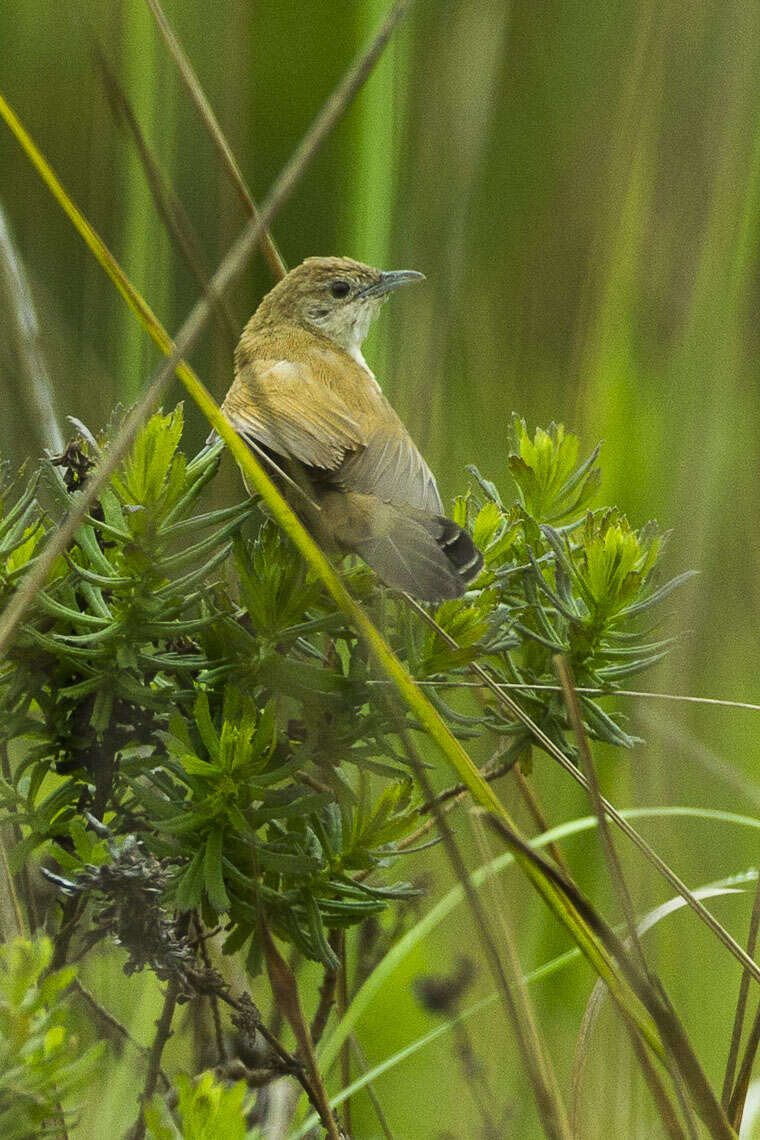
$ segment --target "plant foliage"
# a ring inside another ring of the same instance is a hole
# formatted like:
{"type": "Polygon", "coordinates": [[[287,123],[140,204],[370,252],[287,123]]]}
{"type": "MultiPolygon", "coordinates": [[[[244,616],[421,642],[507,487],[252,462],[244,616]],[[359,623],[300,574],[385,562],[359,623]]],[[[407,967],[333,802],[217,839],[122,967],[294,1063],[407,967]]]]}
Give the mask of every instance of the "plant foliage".
{"type": "Polygon", "coordinates": [[[163,1100],[157,1098],[145,1108],[148,1140],[214,1140],[218,1137],[224,1137],[228,1140],[244,1140],[246,1132],[243,1104],[246,1092],[245,1082],[240,1081],[229,1087],[215,1080],[211,1072],[205,1072],[195,1084],[183,1073],[177,1076],[177,1106],[181,1129],[177,1128],[163,1100]]]}
{"type": "MultiPolygon", "coordinates": [[[[18,761],[0,787],[3,808],[23,830],[11,862],[17,870],[35,849],[57,860],[69,893],[86,887],[101,899],[100,914],[118,890],[103,879],[104,863],[135,881],[134,862],[153,860],[145,888],[171,916],[199,910],[207,926],[223,925],[226,952],[245,951],[249,971],[259,970],[261,920],[308,957],[335,965],[328,933],[374,916],[413,888],[387,875],[398,845],[419,821],[400,733],[416,727],[373,675],[364,646],[286,538],[248,502],[208,512],[198,504],[220,461],[215,447],[188,461],[181,450],[182,408],[152,417],[37,601],[0,676],[0,712],[18,761]],[[385,870],[385,881],[364,881],[370,869],[385,870]],[[137,847],[123,848],[124,836],[136,837],[137,847]]],[[[660,658],[669,644],[638,628],[638,621],[681,580],[656,581],[663,540],[652,524],[636,532],[616,509],[590,510],[599,482],[598,449],[577,466],[578,439],[556,424],[531,436],[522,420],[514,418],[508,458],[518,500],[507,506],[498,488],[475,471],[477,488],[453,507],[458,521],[470,526],[487,563],[479,581],[467,595],[436,608],[436,621],[458,644],[454,650],[357,565],[344,571],[369,607],[381,607],[387,637],[416,679],[428,682],[453,731],[464,737],[493,732],[515,759],[525,754],[529,738],[491,696],[442,696],[467,680],[467,663],[478,659],[502,682],[524,685],[519,699],[544,730],[567,751],[565,710],[554,685],[553,654],[566,654],[580,686],[609,688],[660,658]]],[[[119,415],[98,440],[86,431],[58,459],[45,459],[34,474],[4,484],[0,525],[0,582],[7,598],[53,524],[78,493],[96,453],[106,446],[119,415]]],[[[627,748],[634,740],[596,696],[581,696],[589,735],[627,748]]],[[[124,916],[100,927],[126,944],[124,916]]]]}
{"type": "Polygon", "coordinates": [[[25,1140],[29,1137],[60,1136],[65,1117],[63,1105],[66,1099],[87,1083],[103,1051],[101,1044],[85,1046],[71,1027],[64,992],[76,975],[76,967],[69,966],[50,972],[53,945],[47,937],[34,942],[20,938],[0,946],[0,1127],[7,1140],[25,1140]]]}

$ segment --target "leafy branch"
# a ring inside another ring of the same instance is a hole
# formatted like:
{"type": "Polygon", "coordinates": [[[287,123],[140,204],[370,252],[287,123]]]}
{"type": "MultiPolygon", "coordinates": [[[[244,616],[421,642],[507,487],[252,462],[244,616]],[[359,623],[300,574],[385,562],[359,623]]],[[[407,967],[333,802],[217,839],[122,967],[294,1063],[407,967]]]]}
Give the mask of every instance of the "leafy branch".
{"type": "MultiPolygon", "coordinates": [[[[288,539],[250,502],[210,511],[202,501],[219,467],[218,447],[188,461],[181,450],[182,408],[149,420],[37,598],[0,673],[0,707],[8,736],[22,745],[22,759],[0,784],[0,804],[23,833],[11,859],[15,870],[36,853],[60,868],[46,872],[69,902],[78,955],[107,939],[125,948],[127,971],[149,968],[175,988],[180,1000],[211,992],[227,1003],[230,995],[184,931],[191,913],[202,917],[202,928],[224,930],[222,953],[241,955],[251,976],[261,969],[265,928],[332,972],[338,969],[331,934],[366,921],[415,891],[386,873],[417,836],[430,803],[413,792],[404,741],[418,720],[389,706],[362,638],[288,539]]],[[[455,682],[474,662],[539,685],[551,663],[551,650],[535,632],[566,620],[577,667],[595,677],[620,635],[645,664],[649,633],[639,628],[637,606],[662,592],[655,579],[660,550],[609,511],[569,514],[572,548],[558,545],[520,501],[507,509],[490,493],[472,493],[456,507],[485,547],[486,568],[474,591],[437,609],[433,627],[389,595],[359,566],[343,571],[370,610],[383,601],[387,639],[414,678],[455,682]],[[593,594],[560,582],[566,557],[595,583],[593,594]]],[[[55,522],[81,492],[122,418],[119,412],[103,434],[84,433],[61,457],[14,481],[6,478],[0,521],[0,578],[9,596],[55,522]]],[[[496,763],[477,777],[484,781],[525,759],[526,737],[496,702],[487,699],[464,711],[436,702],[453,738],[490,733],[500,742],[496,763]]],[[[522,698],[566,755],[568,722],[554,692],[537,689],[522,698]]],[[[587,717],[590,734],[626,745],[613,713],[587,717]]]]}

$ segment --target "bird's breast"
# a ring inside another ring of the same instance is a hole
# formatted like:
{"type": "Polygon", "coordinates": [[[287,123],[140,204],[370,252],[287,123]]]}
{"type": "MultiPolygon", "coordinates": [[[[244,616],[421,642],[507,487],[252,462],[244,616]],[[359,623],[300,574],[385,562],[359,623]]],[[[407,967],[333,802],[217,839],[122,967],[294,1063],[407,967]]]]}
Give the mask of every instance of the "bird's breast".
{"type": "Polygon", "coordinates": [[[338,396],[356,418],[363,430],[369,434],[397,421],[396,415],[385,397],[377,380],[357,346],[355,357],[344,350],[319,346],[311,360],[310,367],[324,385],[338,396]]]}
{"type": "MultiPolygon", "coordinates": [[[[405,430],[383,393],[377,380],[365,360],[358,345],[353,354],[325,337],[300,328],[291,327],[282,330],[276,335],[246,335],[242,338],[237,361],[239,371],[244,374],[248,367],[255,376],[258,361],[270,363],[277,360],[303,366],[307,375],[323,388],[335,394],[355,419],[361,430],[361,434],[368,440],[375,436],[395,435],[405,430]]],[[[255,401],[257,397],[254,385],[250,390],[249,398],[255,401]]]]}

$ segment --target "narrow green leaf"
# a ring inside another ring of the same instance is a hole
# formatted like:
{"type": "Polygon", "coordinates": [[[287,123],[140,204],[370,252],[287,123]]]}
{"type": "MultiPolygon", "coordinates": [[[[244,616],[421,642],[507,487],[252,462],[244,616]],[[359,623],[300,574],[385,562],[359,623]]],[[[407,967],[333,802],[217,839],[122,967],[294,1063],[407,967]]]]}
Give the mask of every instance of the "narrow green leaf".
{"type": "Polygon", "coordinates": [[[326,967],[332,970],[337,970],[340,965],[340,961],[332,949],[327,939],[319,907],[311,891],[307,891],[302,894],[302,901],[306,911],[311,935],[318,957],[326,967]]]}
{"type": "Polygon", "coordinates": [[[175,899],[177,907],[183,911],[191,910],[197,908],[200,903],[205,874],[204,859],[204,848],[199,848],[195,853],[189,864],[181,876],[176,890],[175,899]]]}
{"type": "Polygon", "coordinates": [[[194,716],[202,741],[213,760],[218,764],[220,757],[220,748],[218,735],[211,719],[208,696],[205,691],[199,691],[193,707],[194,716]]]}
{"type": "Polygon", "coordinates": [[[206,842],[204,860],[204,884],[207,896],[211,904],[217,912],[225,912],[229,907],[229,899],[224,882],[222,866],[222,850],[224,834],[221,825],[209,833],[206,842]]]}

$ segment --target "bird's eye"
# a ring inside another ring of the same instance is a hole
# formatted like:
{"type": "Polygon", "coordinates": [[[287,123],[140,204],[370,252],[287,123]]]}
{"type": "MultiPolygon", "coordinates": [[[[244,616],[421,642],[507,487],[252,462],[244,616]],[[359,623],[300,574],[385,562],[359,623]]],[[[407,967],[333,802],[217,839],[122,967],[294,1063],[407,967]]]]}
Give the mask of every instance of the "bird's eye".
{"type": "Polygon", "coordinates": [[[330,291],[333,297],[338,298],[343,298],[347,296],[350,291],[349,283],[343,280],[335,280],[330,287],[330,291]]]}

